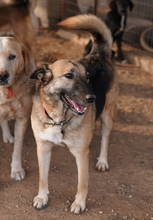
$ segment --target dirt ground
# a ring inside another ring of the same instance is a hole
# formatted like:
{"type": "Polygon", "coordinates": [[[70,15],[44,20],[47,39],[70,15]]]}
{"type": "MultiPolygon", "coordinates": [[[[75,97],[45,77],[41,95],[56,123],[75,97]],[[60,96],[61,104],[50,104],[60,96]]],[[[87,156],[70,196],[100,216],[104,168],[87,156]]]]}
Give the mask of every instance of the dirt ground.
{"type": "MultiPolygon", "coordinates": [[[[33,198],[37,195],[38,187],[38,169],[36,151],[36,145],[30,125],[30,123],[26,134],[23,152],[23,166],[26,172],[26,178],[22,181],[16,181],[10,178],[10,165],[13,146],[2,142],[2,137],[0,140],[0,164],[1,168],[0,177],[0,220],[57,220],[61,219],[72,220],[107,220],[112,219],[119,220],[123,219],[134,220],[148,220],[153,219],[153,73],[152,75],[132,65],[128,64],[121,65],[115,61],[115,65],[119,76],[120,93],[117,105],[117,111],[113,129],[110,137],[109,154],[109,160],[110,168],[109,172],[99,173],[94,168],[99,153],[101,136],[99,121],[96,124],[91,145],[90,160],[90,168],[89,172],[90,176],[89,187],[89,191],[87,199],[87,208],[85,212],[78,216],[74,215],[69,212],[69,205],[73,202],[76,191],[77,183],[77,171],[74,158],[69,152],[67,148],[58,147],[54,148],[50,169],[49,177],[50,191],[48,207],[40,211],[35,210],[32,206],[33,198]]],[[[51,62],[57,59],[63,58],[78,59],[82,57],[83,49],[81,45],[73,43],[56,36],[50,32],[41,30],[34,43],[34,55],[38,65],[51,62]]],[[[13,131],[13,123],[10,123],[12,129],[13,131]]]]}

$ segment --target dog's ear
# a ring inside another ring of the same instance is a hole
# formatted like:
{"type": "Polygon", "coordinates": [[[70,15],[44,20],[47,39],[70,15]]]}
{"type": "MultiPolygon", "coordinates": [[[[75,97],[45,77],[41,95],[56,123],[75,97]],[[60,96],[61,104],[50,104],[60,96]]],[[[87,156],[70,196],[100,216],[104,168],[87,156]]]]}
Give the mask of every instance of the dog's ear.
{"type": "Polygon", "coordinates": [[[24,61],[24,70],[26,75],[29,75],[29,69],[30,55],[25,46],[23,44],[22,46],[22,53],[24,61]]]}
{"type": "Polygon", "coordinates": [[[129,0],[129,10],[132,11],[134,6],[134,5],[131,0],[129,0]]]}
{"type": "Polygon", "coordinates": [[[46,83],[50,81],[52,78],[52,72],[49,68],[47,64],[43,64],[43,65],[39,67],[34,71],[30,77],[32,79],[37,79],[43,82],[43,83],[46,82],[46,83]]]}
{"type": "Polygon", "coordinates": [[[28,74],[29,76],[36,70],[36,66],[32,59],[30,59],[29,64],[28,70],[28,74]]]}

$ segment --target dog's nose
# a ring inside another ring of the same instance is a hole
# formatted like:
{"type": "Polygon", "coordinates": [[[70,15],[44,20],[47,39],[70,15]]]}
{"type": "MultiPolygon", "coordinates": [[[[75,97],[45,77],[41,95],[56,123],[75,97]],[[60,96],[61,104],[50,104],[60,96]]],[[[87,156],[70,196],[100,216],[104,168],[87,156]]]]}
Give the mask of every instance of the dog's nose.
{"type": "Polygon", "coordinates": [[[10,74],[6,71],[2,72],[0,74],[0,80],[4,80],[8,79],[9,75],[10,74]]]}
{"type": "Polygon", "coordinates": [[[88,103],[93,103],[95,101],[96,97],[95,95],[86,95],[85,98],[88,103]]]}

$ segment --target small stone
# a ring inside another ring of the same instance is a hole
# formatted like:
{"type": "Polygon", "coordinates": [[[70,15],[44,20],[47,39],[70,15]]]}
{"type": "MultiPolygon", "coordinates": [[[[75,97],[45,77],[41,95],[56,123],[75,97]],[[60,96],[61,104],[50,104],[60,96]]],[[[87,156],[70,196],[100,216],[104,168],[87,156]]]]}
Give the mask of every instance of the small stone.
{"type": "Polygon", "coordinates": [[[109,219],[117,219],[117,216],[116,215],[113,215],[109,216],[109,219]]]}

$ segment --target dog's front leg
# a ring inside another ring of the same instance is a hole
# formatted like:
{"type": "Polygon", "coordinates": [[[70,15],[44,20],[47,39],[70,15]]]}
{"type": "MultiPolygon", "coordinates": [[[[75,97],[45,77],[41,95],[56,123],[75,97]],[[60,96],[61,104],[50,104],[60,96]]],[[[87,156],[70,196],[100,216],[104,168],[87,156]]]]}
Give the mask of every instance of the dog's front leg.
{"type": "Polygon", "coordinates": [[[28,120],[28,118],[20,119],[17,118],[15,124],[14,144],[14,150],[12,155],[11,172],[11,178],[15,179],[16,180],[20,180],[24,179],[25,175],[25,172],[22,167],[22,149],[24,137],[27,126],[28,120]]]}
{"type": "Polygon", "coordinates": [[[71,206],[70,211],[74,213],[75,214],[79,214],[79,213],[84,211],[86,207],[86,200],[88,189],[88,176],[89,152],[89,148],[83,149],[79,148],[70,148],[71,153],[75,156],[78,170],[78,182],[77,193],[75,199],[75,200],[71,206]]]}
{"type": "Polygon", "coordinates": [[[45,208],[47,204],[48,200],[48,196],[49,192],[48,187],[48,177],[50,162],[52,146],[50,142],[46,141],[36,140],[37,142],[37,153],[39,169],[39,188],[38,195],[34,198],[33,205],[35,208],[39,210],[45,208]]]}

